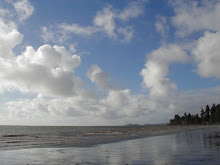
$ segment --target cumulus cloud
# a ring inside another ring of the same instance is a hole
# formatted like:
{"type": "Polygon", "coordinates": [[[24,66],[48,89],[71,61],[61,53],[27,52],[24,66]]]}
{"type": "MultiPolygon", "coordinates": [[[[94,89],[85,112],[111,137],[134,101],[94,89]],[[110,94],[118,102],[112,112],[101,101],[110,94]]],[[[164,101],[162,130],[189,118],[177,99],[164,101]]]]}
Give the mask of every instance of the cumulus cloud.
{"type": "Polygon", "coordinates": [[[217,66],[220,64],[219,51],[218,45],[220,44],[220,39],[219,34],[220,28],[220,24],[218,20],[220,16],[220,5],[219,1],[208,1],[205,0],[201,1],[191,1],[186,3],[185,1],[171,1],[171,3],[174,7],[175,15],[172,19],[173,23],[177,28],[177,33],[179,36],[186,37],[190,34],[194,32],[204,32],[204,34],[199,36],[198,40],[195,41],[195,46],[192,48],[190,50],[194,60],[197,67],[196,72],[202,77],[209,78],[211,77],[220,78],[220,73],[217,66]]]}
{"type": "Polygon", "coordinates": [[[58,115],[65,116],[70,116],[72,117],[85,116],[90,114],[88,113],[93,112],[92,106],[93,108],[95,101],[93,100],[97,97],[88,94],[88,93],[84,95],[81,93],[82,94],[75,96],[77,97],[64,97],[66,98],[60,97],[51,98],[43,97],[39,97],[32,99],[21,99],[17,101],[11,101],[6,103],[7,107],[7,108],[10,112],[10,114],[15,116],[18,114],[28,114],[20,117],[23,118],[26,116],[35,116],[36,114],[45,113],[54,116],[60,116],[58,115]],[[33,112],[33,114],[30,113],[33,112]]]}
{"type": "Polygon", "coordinates": [[[220,77],[219,64],[220,66],[220,46],[219,48],[220,40],[220,32],[213,33],[209,32],[206,32],[203,37],[200,38],[197,43],[196,47],[192,50],[192,54],[193,54],[198,67],[196,70],[199,75],[203,77],[209,78],[210,77],[214,77],[219,79],[220,77]]]}
{"type": "MultiPolygon", "coordinates": [[[[35,50],[30,45],[21,55],[6,59],[1,57],[1,83],[6,82],[1,85],[8,89],[13,87],[20,91],[32,92],[38,94],[39,97],[27,99],[22,99],[6,102],[5,109],[8,113],[10,121],[16,119],[18,124],[27,120],[29,124],[38,123],[41,119],[44,124],[56,124],[57,120],[64,117],[75,124],[97,124],[96,121],[100,124],[112,124],[117,123],[124,124],[134,122],[143,124],[147,122],[152,123],[166,122],[174,112],[184,113],[186,107],[193,109],[198,109],[197,105],[201,105],[208,102],[219,99],[219,89],[212,89],[217,95],[210,94],[210,100],[206,100],[207,92],[194,94],[192,91],[190,94],[170,95],[161,99],[157,97],[149,97],[146,95],[136,94],[132,94],[129,89],[121,89],[113,90],[109,80],[109,75],[95,64],[90,68],[87,74],[91,81],[102,87],[107,89],[105,96],[99,97],[96,92],[85,91],[81,85],[83,83],[80,79],[77,81],[74,76],[74,69],[80,65],[80,57],[76,55],[71,55],[64,47],[44,45],[35,50]],[[193,99],[195,104],[190,104],[193,99]],[[44,96],[53,96],[52,98],[44,96]]],[[[141,74],[143,75],[145,85],[148,85],[153,95],[156,94],[161,96],[161,91],[157,92],[156,85],[165,93],[168,94],[171,87],[168,83],[169,79],[165,78],[168,72],[168,66],[174,62],[185,62],[187,59],[185,52],[179,47],[175,45],[164,46],[153,52],[151,54],[146,65],[148,67],[143,69],[141,74]],[[157,64],[156,68],[159,72],[149,65],[150,62],[157,64]],[[152,83],[149,78],[145,79],[149,75],[152,74],[152,83]],[[155,82],[155,86],[151,85],[155,82]]]]}
{"type": "Polygon", "coordinates": [[[142,115],[146,115],[150,113],[152,107],[150,106],[150,102],[151,101],[147,100],[147,97],[143,95],[132,95],[130,90],[128,89],[124,89],[126,90],[116,90],[118,91],[111,90],[105,98],[101,100],[101,102],[107,109],[106,113],[103,114],[104,117],[109,118],[124,118],[126,115],[126,118],[137,118],[141,116],[142,115]]]}
{"type": "Polygon", "coordinates": [[[166,77],[169,71],[169,66],[170,64],[179,62],[182,63],[187,61],[188,57],[186,53],[177,45],[166,45],[168,46],[163,46],[156,50],[151,53],[145,65],[146,68],[142,69],[141,73],[140,74],[143,78],[143,86],[150,89],[150,92],[151,96],[166,96],[169,94],[170,90],[177,88],[175,83],[173,83],[170,79],[166,77]]]}
{"type": "Polygon", "coordinates": [[[182,1],[171,1],[174,8],[175,14],[172,19],[173,24],[178,28],[177,33],[178,35],[183,37],[192,33],[193,32],[202,30],[206,30],[219,31],[220,29],[219,16],[220,18],[220,5],[219,1],[208,1],[205,0],[201,1],[188,1],[190,2],[182,1]]]}
{"type": "Polygon", "coordinates": [[[80,57],[76,55],[70,55],[67,50],[63,47],[55,46],[53,47],[49,45],[43,45],[36,51],[29,45],[24,52],[20,55],[5,61],[4,57],[0,59],[1,67],[0,75],[1,79],[2,88],[13,88],[18,89],[23,92],[29,92],[38,93],[47,96],[71,96],[77,93],[77,91],[81,89],[82,83],[81,79],[73,76],[74,73],[73,69],[80,65],[80,57]]]}
{"type": "Polygon", "coordinates": [[[89,116],[101,120],[106,119],[110,121],[112,120],[116,121],[118,119],[135,118],[149,112],[149,110],[145,108],[148,102],[144,96],[140,95],[132,95],[129,89],[123,90],[117,89],[108,81],[110,80],[109,75],[96,65],[93,65],[88,72],[88,77],[95,83],[101,87],[107,89],[106,95],[103,97],[99,97],[96,93],[83,90],[83,81],[79,78],[74,76],[74,69],[80,65],[81,61],[79,56],[70,54],[64,47],[57,46],[43,45],[36,50],[32,47],[28,46],[25,51],[18,55],[13,54],[13,48],[22,41],[22,35],[10,25],[5,24],[2,20],[3,33],[1,37],[1,41],[4,42],[8,41],[10,43],[1,45],[1,50],[9,50],[6,52],[2,51],[0,55],[0,67],[1,91],[17,90],[23,93],[35,93],[38,97],[31,99],[21,99],[7,102],[5,105],[5,109],[9,116],[9,120],[15,119],[20,122],[25,120],[32,121],[37,121],[37,118],[44,119],[46,117],[52,116],[56,119],[60,116],[64,116],[67,118],[77,118],[89,116]]]}
{"type": "Polygon", "coordinates": [[[14,55],[13,51],[12,50],[17,44],[21,43],[22,39],[23,39],[23,35],[19,32],[17,30],[15,24],[11,22],[11,23],[6,24],[3,20],[0,19],[0,57],[6,59],[12,58],[14,55]]]}
{"type": "MultiPolygon", "coordinates": [[[[180,46],[173,44],[164,45],[149,54],[145,65],[140,74],[143,78],[142,86],[150,90],[150,95],[144,94],[133,94],[130,89],[125,89],[119,88],[111,84],[109,74],[97,65],[92,65],[87,74],[88,78],[104,91],[91,91],[84,89],[84,83],[81,78],[75,76],[76,68],[80,66],[81,62],[81,57],[75,54],[75,47],[71,45],[71,52],[64,47],[60,46],[53,46],[46,44],[41,46],[35,50],[32,46],[27,46],[23,52],[17,55],[12,51],[16,46],[22,42],[23,36],[17,29],[17,25],[13,22],[7,22],[3,19],[0,19],[0,92],[11,91],[34,94],[32,98],[21,98],[6,102],[0,114],[1,122],[4,118],[18,121],[22,124],[34,121],[39,125],[39,121],[51,124],[57,124],[57,121],[62,121],[65,126],[67,120],[71,121],[67,124],[95,125],[107,124],[148,123],[154,123],[167,122],[171,116],[176,113],[182,114],[186,111],[193,113],[197,113],[202,105],[218,102],[220,98],[220,88],[216,87],[211,89],[195,91],[181,92],[172,92],[177,90],[177,85],[168,78],[169,72],[169,66],[174,63],[185,63],[189,58],[184,50],[180,46]]],[[[220,78],[217,67],[220,62],[218,45],[219,41],[218,22],[211,21],[209,15],[213,15],[214,20],[217,19],[219,3],[213,6],[213,1],[209,5],[204,2],[201,4],[189,2],[191,5],[184,4],[181,9],[179,5],[183,2],[179,2],[173,3],[176,15],[172,20],[178,31],[183,36],[202,29],[209,30],[213,32],[207,32],[196,43],[192,51],[193,58],[198,66],[197,73],[203,77],[213,77],[220,78]],[[192,22],[188,12],[196,23],[192,22]],[[207,25],[202,21],[208,21],[209,25],[207,25]],[[198,17],[199,13],[202,18],[198,17]]],[[[68,35],[72,33],[80,35],[89,36],[96,33],[103,33],[112,39],[118,39],[126,43],[131,40],[134,32],[132,27],[127,25],[128,21],[141,15],[144,11],[143,1],[133,1],[120,11],[109,6],[98,12],[93,20],[92,25],[83,27],[78,24],[60,24],[57,30],[60,34],[63,29],[61,41],[68,35]]],[[[20,18],[20,21],[24,21],[33,13],[33,9],[28,1],[24,0],[15,2],[14,7],[20,18]]],[[[155,25],[158,31],[163,35],[170,29],[166,26],[167,20],[165,17],[158,17],[157,21],[155,25]]],[[[50,31],[50,27],[41,27],[45,41],[55,40],[59,35],[50,31]]],[[[0,16],[6,16],[7,10],[0,10],[0,16]]]]}
{"type": "MultiPolygon", "coordinates": [[[[41,116],[43,114],[56,118],[60,116],[67,118],[82,118],[84,125],[93,121],[94,120],[99,120],[101,119],[112,124],[120,119],[125,123],[127,123],[124,121],[130,119],[131,121],[144,115],[150,115],[150,104],[145,95],[132,95],[129,89],[124,90],[110,90],[104,98],[100,98],[92,94],[87,93],[73,97],[63,98],[60,97],[52,98],[41,97],[32,99],[20,99],[17,101],[11,101],[6,103],[6,108],[9,113],[9,118],[17,118],[18,120],[31,119],[36,119],[37,116],[41,116]],[[84,119],[90,116],[90,122],[84,119]]],[[[102,124],[101,122],[97,124],[102,124]]]]}
{"type": "MultiPolygon", "coordinates": [[[[102,33],[106,34],[108,38],[115,40],[119,40],[122,42],[128,42],[132,39],[133,35],[133,28],[130,26],[125,25],[125,26],[120,25],[115,22],[121,22],[121,24],[124,24],[129,20],[137,17],[144,13],[144,7],[143,5],[145,1],[134,1],[136,2],[131,2],[122,10],[121,11],[113,8],[113,7],[109,5],[101,10],[97,12],[97,13],[92,22],[92,25],[86,26],[82,26],[78,24],[75,23],[71,24],[63,23],[59,25],[58,25],[57,29],[48,28],[44,27],[42,28],[43,38],[47,38],[43,36],[49,36],[50,39],[54,39],[52,34],[56,31],[60,32],[62,40],[64,40],[68,38],[68,34],[75,34],[83,36],[90,36],[97,33],[102,33]]],[[[60,37],[58,37],[59,39],[60,41],[60,37]]]]}
{"type": "Polygon", "coordinates": [[[20,99],[17,101],[13,101],[7,102],[5,108],[9,113],[9,118],[18,121],[23,122],[27,120],[38,123],[43,118],[42,122],[47,121],[49,125],[57,124],[58,119],[63,125],[67,124],[66,122],[62,123],[64,118],[71,121],[69,124],[79,125],[77,124],[86,125],[94,125],[109,124],[113,125],[131,123],[156,123],[167,122],[175,113],[182,114],[185,112],[189,112],[193,114],[198,113],[201,107],[207,104],[211,105],[213,102],[217,103],[220,98],[220,87],[214,87],[216,88],[191,91],[171,95],[162,99],[154,98],[150,98],[146,95],[136,94],[132,94],[129,89],[121,90],[110,90],[104,98],[100,98],[95,95],[86,93],[83,95],[79,95],[75,97],[61,98],[62,97],[50,98],[43,97],[31,99],[20,99]]]}
{"type": "Polygon", "coordinates": [[[39,47],[36,52],[31,45],[27,47],[25,51],[18,56],[14,54],[13,49],[14,47],[22,42],[23,36],[16,28],[16,26],[12,23],[6,24],[4,21],[0,20],[0,66],[1,90],[12,89],[17,89],[23,92],[31,92],[48,96],[52,96],[56,95],[61,96],[74,95],[80,90],[83,83],[81,79],[73,76],[74,74],[74,69],[80,65],[81,61],[79,56],[75,55],[71,55],[64,47],[56,46],[44,45],[39,47]]]}

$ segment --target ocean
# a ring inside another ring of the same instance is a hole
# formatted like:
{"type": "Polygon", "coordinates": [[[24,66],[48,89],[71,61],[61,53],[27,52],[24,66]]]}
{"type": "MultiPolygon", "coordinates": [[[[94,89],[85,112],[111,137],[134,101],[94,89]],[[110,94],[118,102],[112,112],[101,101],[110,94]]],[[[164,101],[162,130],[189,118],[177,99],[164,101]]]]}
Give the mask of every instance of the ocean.
{"type": "Polygon", "coordinates": [[[30,165],[34,164],[57,165],[61,164],[66,165],[72,164],[76,165],[95,164],[100,165],[104,164],[111,165],[131,164],[134,165],[160,165],[193,164],[197,165],[208,164],[215,165],[220,164],[220,126],[203,126],[199,127],[187,126],[182,127],[178,126],[174,127],[168,126],[149,125],[151,126],[102,127],[54,127],[22,126],[0,126],[0,165],[30,165]]]}

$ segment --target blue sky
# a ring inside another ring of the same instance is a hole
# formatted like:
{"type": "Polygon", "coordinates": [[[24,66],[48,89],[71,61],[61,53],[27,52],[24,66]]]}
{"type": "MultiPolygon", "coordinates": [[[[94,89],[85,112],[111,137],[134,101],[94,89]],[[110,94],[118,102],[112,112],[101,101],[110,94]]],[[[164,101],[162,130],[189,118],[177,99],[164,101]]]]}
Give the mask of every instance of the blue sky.
{"type": "Polygon", "coordinates": [[[219,37],[220,23],[218,23],[220,2],[204,0],[200,1],[177,1],[141,0],[137,1],[127,0],[123,1],[95,0],[69,0],[61,1],[57,0],[51,1],[5,0],[0,3],[0,64],[1,68],[0,75],[1,91],[0,114],[1,124],[44,125],[121,125],[129,123],[143,124],[148,123],[162,123],[167,122],[177,113],[181,114],[185,112],[198,113],[201,107],[207,104],[218,103],[220,96],[220,89],[219,85],[220,73],[218,67],[220,63],[219,37]]]}

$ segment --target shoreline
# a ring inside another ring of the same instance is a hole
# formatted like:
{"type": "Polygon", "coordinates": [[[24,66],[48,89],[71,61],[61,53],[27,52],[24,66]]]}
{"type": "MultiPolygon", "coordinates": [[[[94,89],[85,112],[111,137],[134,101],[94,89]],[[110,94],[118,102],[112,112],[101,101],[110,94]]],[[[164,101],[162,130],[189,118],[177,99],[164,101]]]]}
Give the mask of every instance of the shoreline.
{"type": "MultiPolygon", "coordinates": [[[[108,144],[120,142],[125,141],[140,139],[149,138],[147,137],[161,136],[173,134],[180,132],[198,130],[202,129],[215,128],[220,128],[220,125],[151,125],[152,127],[157,126],[161,126],[167,129],[160,129],[160,128],[155,130],[151,130],[142,128],[138,129],[138,127],[142,127],[143,126],[138,126],[133,129],[137,129],[136,131],[132,132],[128,138],[121,137],[120,141],[119,139],[112,141],[102,143],[98,143],[89,145],[81,146],[68,146],[71,147],[91,147],[104,144],[108,144]],[[141,130],[139,133],[138,130],[141,130]],[[133,133],[137,133],[136,135],[133,133]]],[[[117,137],[116,135],[115,137],[117,137]]],[[[54,148],[56,148],[55,146],[54,148]]]]}
{"type": "Polygon", "coordinates": [[[220,125],[149,125],[145,126],[132,126],[110,127],[113,129],[104,129],[107,127],[102,127],[102,129],[94,130],[87,132],[82,132],[75,135],[67,132],[63,132],[65,133],[59,137],[47,136],[43,135],[39,135],[35,137],[31,135],[25,136],[27,135],[13,135],[3,136],[1,140],[7,137],[8,141],[5,140],[5,143],[3,143],[3,147],[1,144],[0,150],[15,150],[19,149],[38,148],[58,148],[81,147],[92,147],[97,145],[113,143],[124,141],[131,140],[146,138],[154,136],[161,136],[175,133],[185,131],[189,131],[201,129],[216,128],[220,128],[220,125]]]}

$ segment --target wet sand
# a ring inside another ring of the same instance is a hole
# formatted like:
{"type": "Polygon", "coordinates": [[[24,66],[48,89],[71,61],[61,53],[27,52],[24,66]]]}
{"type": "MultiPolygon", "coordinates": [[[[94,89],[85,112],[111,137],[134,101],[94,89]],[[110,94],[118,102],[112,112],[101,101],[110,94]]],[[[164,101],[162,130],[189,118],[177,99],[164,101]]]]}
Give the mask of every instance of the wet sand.
{"type": "MultiPolygon", "coordinates": [[[[123,127],[115,128],[112,130],[107,130],[103,129],[96,132],[83,133],[82,136],[84,138],[78,139],[80,142],[80,146],[91,146],[93,145],[111,143],[125,140],[129,140],[143,138],[151,136],[162,135],[163,135],[180,132],[181,131],[187,131],[200,129],[219,128],[220,126],[218,125],[148,125],[146,126],[123,127]]],[[[78,144],[75,144],[75,146],[79,146],[78,144]]]]}
{"type": "Polygon", "coordinates": [[[179,126],[169,125],[149,125],[145,126],[137,126],[103,127],[78,127],[80,128],[72,127],[63,127],[55,128],[51,127],[45,128],[46,127],[41,127],[36,130],[32,127],[19,128],[15,128],[17,132],[11,131],[13,133],[5,133],[0,136],[0,150],[9,150],[27,148],[48,148],[55,147],[53,148],[62,147],[81,147],[92,146],[100,144],[112,143],[121,141],[125,140],[129,140],[141,138],[158,135],[163,135],[183,131],[191,130],[212,128],[219,127],[218,125],[189,125],[183,126],[177,125],[179,126]]]}
{"type": "MultiPolygon", "coordinates": [[[[76,165],[119,165],[171,165],[182,164],[205,165],[207,164],[212,165],[216,165],[220,164],[220,126],[164,126],[163,129],[153,130],[149,134],[149,130],[138,128],[131,128],[125,132],[131,135],[136,132],[142,136],[149,136],[146,138],[142,138],[106,144],[101,144],[93,146],[56,148],[33,148],[13,150],[0,150],[0,164],[3,165],[27,165],[25,164],[34,165],[38,165],[42,164],[47,165],[67,165],[71,164],[76,165]]],[[[119,129],[117,134],[120,132],[119,129]]]]}
{"type": "Polygon", "coordinates": [[[102,129],[96,132],[83,133],[79,139],[76,140],[79,141],[79,144],[73,144],[73,146],[91,146],[95,145],[100,144],[112,143],[125,140],[129,140],[143,138],[151,136],[162,135],[164,135],[178,132],[183,131],[187,131],[201,129],[215,128],[219,128],[220,126],[216,125],[149,125],[145,126],[124,127],[115,128],[111,130],[102,129]]]}

